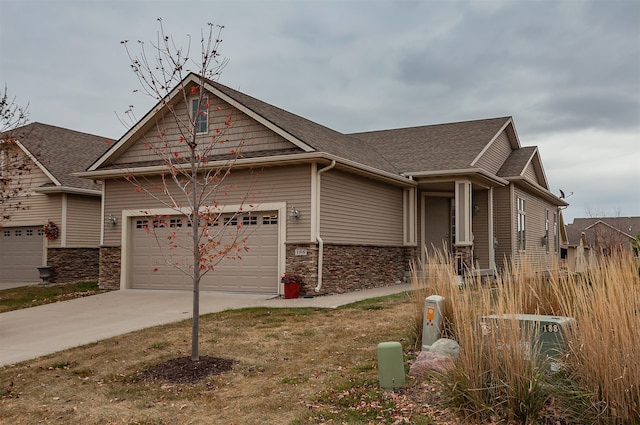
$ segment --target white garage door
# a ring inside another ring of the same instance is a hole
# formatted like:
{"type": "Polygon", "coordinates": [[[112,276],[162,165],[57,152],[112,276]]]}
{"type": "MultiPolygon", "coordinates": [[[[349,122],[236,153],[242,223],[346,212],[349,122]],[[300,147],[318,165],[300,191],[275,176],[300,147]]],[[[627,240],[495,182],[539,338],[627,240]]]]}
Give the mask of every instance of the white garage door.
{"type": "MultiPolygon", "coordinates": [[[[225,259],[203,277],[201,281],[200,289],[206,291],[221,291],[267,293],[278,293],[278,212],[259,212],[238,218],[243,225],[243,238],[247,237],[248,251],[241,253],[242,259],[225,259]]],[[[188,252],[181,248],[170,249],[166,245],[167,236],[173,232],[183,236],[177,240],[186,240],[191,229],[183,226],[180,217],[171,217],[160,221],[142,218],[133,218],[131,245],[131,276],[132,288],[141,289],[179,289],[192,290],[191,278],[176,268],[166,264],[163,254],[173,263],[186,267],[192,263],[188,252]]]]}
{"type": "Polygon", "coordinates": [[[5,228],[0,230],[0,283],[7,284],[40,283],[39,274],[36,268],[42,266],[43,248],[43,234],[40,226],[25,227],[5,228]]]}

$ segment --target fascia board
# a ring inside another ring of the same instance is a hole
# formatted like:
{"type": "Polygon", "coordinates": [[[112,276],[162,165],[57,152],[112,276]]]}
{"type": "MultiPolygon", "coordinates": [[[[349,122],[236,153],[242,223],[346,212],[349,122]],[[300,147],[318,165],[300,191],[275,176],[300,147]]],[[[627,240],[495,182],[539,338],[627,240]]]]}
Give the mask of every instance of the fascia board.
{"type": "Polygon", "coordinates": [[[476,174],[500,186],[508,186],[509,181],[501,178],[490,173],[485,170],[478,168],[471,168],[467,169],[445,170],[411,172],[405,172],[401,175],[413,178],[428,177],[446,177],[465,176],[471,174],[476,174]]]}
{"type": "Polygon", "coordinates": [[[149,110],[145,116],[130,128],[124,136],[120,138],[113,147],[106,152],[88,168],[88,171],[95,171],[106,162],[114,154],[127,145],[128,141],[132,139],[139,130],[146,127],[151,119],[166,108],[166,104],[172,102],[178,94],[188,85],[192,83],[198,84],[202,83],[206,89],[241,111],[248,115],[302,149],[306,152],[311,152],[316,150],[311,147],[250,109],[220,91],[206,81],[202,81],[196,74],[190,73],[187,77],[178,84],[167,96],[164,100],[157,103],[154,107],[149,110]]]}
{"type": "Polygon", "coordinates": [[[209,84],[205,83],[207,90],[211,92],[229,104],[257,121],[274,132],[281,136],[306,152],[312,152],[316,151],[315,149],[294,136],[288,132],[241,103],[209,84]]]}
{"type": "Polygon", "coordinates": [[[58,193],[62,193],[82,195],[95,196],[102,197],[102,192],[98,190],[85,189],[66,186],[58,186],[52,187],[48,186],[46,187],[42,187],[34,188],[33,191],[37,193],[51,194],[58,193]]]}
{"type": "Polygon", "coordinates": [[[569,203],[556,196],[548,190],[534,182],[526,177],[519,176],[508,179],[514,183],[519,183],[531,189],[535,192],[541,195],[546,199],[552,202],[558,206],[569,206],[569,203]]]}
{"type": "Polygon", "coordinates": [[[505,123],[496,133],[492,138],[485,146],[481,151],[471,163],[470,166],[475,166],[477,162],[486,152],[492,145],[496,140],[505,130],[511,123],[512,125],[512,118],[509,118],[505,123]]]}
{"type": "Polygon", "coordinates": [[[16,140],[16,145],[28,156],[45,175],[57,186],[62,186],[61,182],[33,155],[19,140],[16,140]]]}
{"type": "Polygon", "coordinates": [[[548,181],[546,175],[540,156],[539,150],[536,146],[535,153],[535,158],[531,161],[535,160],[535,165],[539,168],[543,182],[544,182],[545,187],[549,187],[548,181]]]}
{"type": "Polygon", "coordinates": [[[145,115],[145,116],[132,126],[117,142],[91,165],[87,170],[92,171],[96,170],[106,162],[112,156],[128,144],[129,140],[131,140],[140,129],[145,128],[152,118],[167,108],[167,104],[173,101],[173,100],[189,83],[194,82],[198,83],[199,78],[195,74],[191,73],[184,79],[162,100],[156,103],[145,115]]]}
{"type": "MultiPolygon", "coordinates": [[[[244,158],[236,160],[233,166],[240,167],[279,165],[299,163],[308,163],[321,160],[330,161],[334,160],[344,168],[350,169],[360,173],[379,179],[410,187],[418,184],[407,177],[387,172],[336,156],[321,152],[311,152],[309,153],[294,154],[255,158],[244,158]]],[[[166,173],[168,169],[163,165],[156,165],[154,166],[88,171],[74,173],[75,176],[85,178],[99,179],[121,177],[132,175],[151,175],[155,174],[166,173]]],[[[207,168],[214,168],[224,166],[228,166],[229,161],[212,161],[207,164],[207,168]]]]}

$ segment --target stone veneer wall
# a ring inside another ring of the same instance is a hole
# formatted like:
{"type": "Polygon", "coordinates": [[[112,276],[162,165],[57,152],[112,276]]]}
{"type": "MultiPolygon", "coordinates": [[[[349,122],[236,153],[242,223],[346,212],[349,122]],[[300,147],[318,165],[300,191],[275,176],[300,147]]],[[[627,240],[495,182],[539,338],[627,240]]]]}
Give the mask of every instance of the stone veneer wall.
{"type": "Polygon", "coordinates": [[[55,283],[72,283],[92,281],[97,281],[99,276],[99,248],[47,248],[47,265],[51,267],[52,271],[50,282],[55,283]]]}
{"type": "Polygon", "coordinates": [[[314,289],[317,285],[317,270],[318,248],[317,244],[296,244],[294,245],[287,245],[286,250],[286,272],[303,275],[304,280],[304,284],[301,290],[301,295],[314,295],[314,289]],[[306,255],[296,255],[296,250],[306,251],[306,255]]]}
{"type": "MultiPolygon", "coordinates": [[[[415,254],[415,247],[399,247],[356,245],[347,245],[325,244],[323,262],[323,281],[321,293],[340,293],[363,289],[393,285],[403,281],[406,271],[409,267],[409,262],[415,254]]],[[[317,270],[318,248],[316,244],[296,244],[287,246],[286,272],[301,274],[304,278],[305,284],[302,291],[306,294],[312,295],[317,284],[317,270]],[[306,255],[296,255],[296,249],[306,251],[306,255]]]]}
{"type": "Polygon", "coordinates": [[[464,274],[473,269],[473,250],[472,246],[455,246],[454,251],[456,256],[459,260],[459,262],[456,266],[458,270],[458,274],[464,274]]]}
{"type": "Polygon", "coordinates": [[[101,246],[100,249],[99,274],[98,284],[101,289],[120,289],[121,250],[121,246],[101,246]]]}

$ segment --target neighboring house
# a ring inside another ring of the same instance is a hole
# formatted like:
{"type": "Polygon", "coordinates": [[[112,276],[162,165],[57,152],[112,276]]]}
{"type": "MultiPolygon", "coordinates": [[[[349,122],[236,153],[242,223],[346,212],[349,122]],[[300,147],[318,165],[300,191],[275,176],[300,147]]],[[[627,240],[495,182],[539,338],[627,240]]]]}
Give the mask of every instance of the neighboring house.
{"type": "Polygon", "coordinates": [[[617,250],[632,250],[634,242],[640,231],[640,217],[594,217],[590,218],[575,218],[573,222],[566,226],[567,240],[567,249],[568,271],[582,272],[596,264],[598,258],[609,255],[617,250]]]}
{"type": "Polygon", "coordinates": [[[14,202],[20,202],[20,207],[2,212],[5,216],[0,224],[0,285],[35,283],[40,281],[37,266],[50,265],[53,272],[51,281],[60,283],[98,279],[98,248],[100,240],[101,216],[101,188],[98,182],[76,177],[72,173],[84,170],[108,148],[106,138],[39,123],[33,123],[4,133],[1,138],[10,136],[12,141],[3,146],[0,157],[0,177],[10,182],[9,187],[3,186],[3,190],[18,186],[22,188],[14,202]],[[47,238],[43,226],[49,223],[52,231],[47,238]],[[11,167],[21,166],[24,172],[16,173],[11,167]]]}
{"type": "MultiPolygon", "coordinates": [[[[234,209],[250,183],[249,170],[259,170],[251,201],[260,220],[245,223],[252,226],[248,250],[240,261],[229,261],[203,279],[201,289],[274,293],[284,292],[278,277],[285,271],[303,274],[307,291],[331,293],[392,284],[402,280],[411,260],[423,254],[423,246],[449,249],[460,261],[460,269],[491,275],[513,257],[517,262],[525,255],[544,268],[556,265],[559,259],[558,208],[568,204],[550,192],[537,147],[521,147],[511,117],[345,135],[212,81],[206,81],[209,109],[202,136],[215,135],[215,114],[232,114],[235,122],[228,135],[225,153],[243,139],[243,157],[237,162],[231,177],[237,188],[220,202],[234,209]]],[[[100,282],[103,287],[190,289],[190,280],[162,266],[161,255],[145,225],[149,216],[168,213],[161,204],[136,191],[124,177],[132,174],[145,175],[151,185],[158,185],[163,169],[145,146],[161,131],[171,134],[170,120],[166,113],[167,103],[186,117],[194,111],[178,99],[198,84],[199,77],[191,73],[183,82],[183,91],[175,89],[164,104],[159,104],[97,160],[80,176],[103,181],[103,217],[117,217],[117,226],[104,226],[101,249],[100,282]]],[[[209,166],[220,164],[211,156],[209,166]]]]}

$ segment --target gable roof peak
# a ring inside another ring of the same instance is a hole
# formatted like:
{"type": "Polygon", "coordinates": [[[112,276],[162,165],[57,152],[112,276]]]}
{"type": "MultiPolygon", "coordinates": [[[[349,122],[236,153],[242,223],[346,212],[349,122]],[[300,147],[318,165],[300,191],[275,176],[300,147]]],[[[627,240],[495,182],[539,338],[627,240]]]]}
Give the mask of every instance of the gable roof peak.
{"type": "Polygon", "coordinates": [[[97,190],[101,188],[92,181],[76,177],[73,173],[83,171],[90,165],[92,161],[107,149],[111,139],[95,135],[39,122],[33,122],[4,133],[8,133],[15,137],[21,148],[53,182],[57,186],[69,187],[78,189],[97,190]]]}
{"type": "Polygon", "coordinates": [[[394,166],[375,150],[362,150],[359,140],[277,107],[241,92],[230,88],[216,81],[211,80],[191,72],[175,87],[171,90],[170,94],[153,108],[106,152],[89,167],[89,171],[96,171],[108,163],[110,159],[127,149],[139,136],[139,131],[144,131],[145,125],[152,121],[156,113],[161,113],[160,109],[175,98],[180,91],[194,84],[201,84],[205,89],[264,126],[275,132],[306,152],[322,152],[383,171],[398,174],[394,166]]]}

